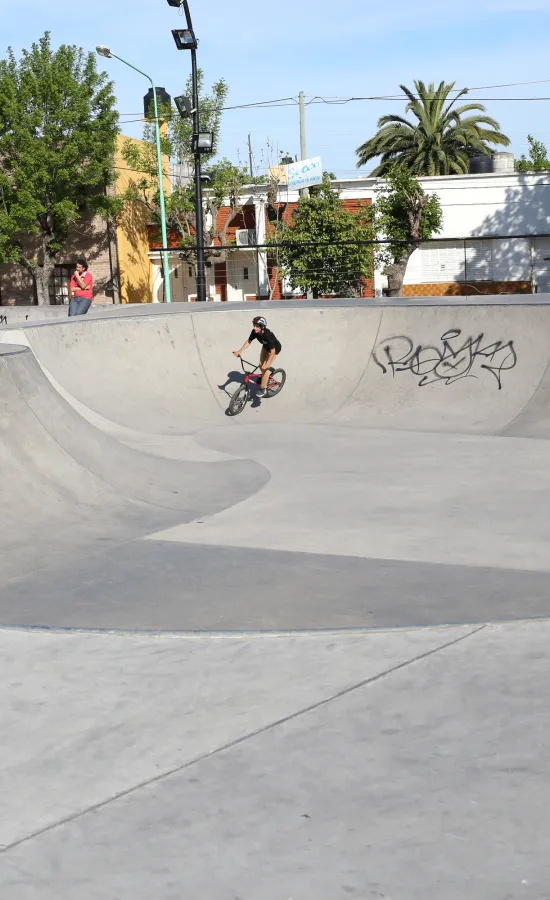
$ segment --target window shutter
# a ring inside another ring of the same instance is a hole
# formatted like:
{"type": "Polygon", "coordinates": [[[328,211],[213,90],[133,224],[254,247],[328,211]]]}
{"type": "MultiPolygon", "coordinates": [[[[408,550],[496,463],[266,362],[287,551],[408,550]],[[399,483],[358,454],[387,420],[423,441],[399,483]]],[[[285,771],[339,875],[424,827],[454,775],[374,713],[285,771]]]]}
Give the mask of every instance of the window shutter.
{"type": "Polygon", "coordinates": [[[492,240],[481,240],[483,241],[466,242],[465,253],[466,267],[465,281],[494,281],[493,263],[492,240]]]}
{"type": "Polygon", "coordinates": [[[425,245],[421,247],[422,260],[421,264],[422,278],[423,283],[438,283],[460,281],[464,280],[464,251],[462,242],[449,241],[429,245],[425,245]]]}

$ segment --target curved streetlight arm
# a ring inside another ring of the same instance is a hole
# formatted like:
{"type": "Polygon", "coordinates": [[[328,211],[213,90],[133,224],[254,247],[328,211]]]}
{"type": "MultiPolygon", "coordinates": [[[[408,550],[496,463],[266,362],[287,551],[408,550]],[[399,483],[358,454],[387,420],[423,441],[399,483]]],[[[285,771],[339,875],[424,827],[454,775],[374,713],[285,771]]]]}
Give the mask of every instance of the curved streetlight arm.
{"type": "Polygon", "coordinates": [[[142,75],[150,81],[153,88],[154,84],[152,78],[144,72],[135,66],[111,51],[110,56],[117,59],[137,72],[142,75]]]}
{"type": "MultiPolygon", "coordinates": [[[[168,246],[165,203],[162,161],[161,139],[156,88],[151,77],[135,66],[111,51],[110,56],[117,59],[143,76],[150,82],[152,88],[153,94],[157,159],[159,186],[159,196],[161,219],[161,230],[163,245],[164,249],[168,246]]],[[[165,297],[165,302],[171,303],[170,275],[168,257],[168,253],[165,249],[162,253],[165,297]]]]}

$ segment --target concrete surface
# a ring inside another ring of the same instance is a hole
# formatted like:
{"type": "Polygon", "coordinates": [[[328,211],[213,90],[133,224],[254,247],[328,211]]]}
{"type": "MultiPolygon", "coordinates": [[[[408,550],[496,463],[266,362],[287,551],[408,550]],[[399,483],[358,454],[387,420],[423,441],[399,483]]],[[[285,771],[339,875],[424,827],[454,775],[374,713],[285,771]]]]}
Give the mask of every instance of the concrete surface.
{"type": "MultiPolygon", "coordinates": [[[[68,317],[68,305],[60,305],[40,307],[36,305],[26,305],[22,304],[14,306],[4,306],[0,305],[0,326],[5,325],[11,326],[30,322],[34,323],[65,319],[68,317]]],[[[117,310],[116,305],[98,304],[92,304],[87,315],[107,315],[117,310]]]]}
{"type": "Polygon", "coordinates": [[[136,900],[194,898],[264,900],[356,898],[537,899],[549,897],[550,867],[547,851],[550,741],[547,721],[548,623],[339,636],[304,635],[281,638],[191,638],[1,633],[2,659],[10,688],[3,764],[1,894],[10,900],[136,900]]]}
{"type": "Polygon", "coordinates": [[[541,297],[484,299],[260,304],[282,343],[288,382],[280,396],[250,405],[236,420],[223,415],[241,376],[231,352],[247,334],[258,304],[121,309],[80,319],[0,327],[0,497],[3,537],[0,553],[0,671],[5,689],[1,697],[0,892],[2,899],[338,900],[349,896],[420,900],[550,898],[550,866],[547,855],[549,730],[545,715],[550,594],[550,469],[548,465],[550,304],[541,297]]]}

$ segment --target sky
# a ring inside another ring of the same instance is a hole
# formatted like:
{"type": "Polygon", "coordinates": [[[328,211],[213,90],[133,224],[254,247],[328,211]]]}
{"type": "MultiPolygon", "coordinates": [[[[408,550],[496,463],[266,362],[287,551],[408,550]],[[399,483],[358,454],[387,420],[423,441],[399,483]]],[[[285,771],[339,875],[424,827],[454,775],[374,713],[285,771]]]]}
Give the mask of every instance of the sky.
{"type": "MultiPolygon", "coordinates": [[[[255,173],[259,174],[278,159],[278,151],[299,154],[298,93],[306,93],[307,156],[321,156],[325,170],[335,172],[340,179],[367,175],[372,166],[357,170],[355,149],[375,133],[379,116],[389,112],[404,112],[403,100],[367,100],[339,104],[310,102],[317,96],[325,99],[398,95],[400,84],[413,85],[413,80],[456,82],[457,87],[484,88],[470,91],[470,101],[479,97],[510,139],[516,157],[526,152],[529,132],[550,146],[550,68],[547,64],[550,27],[550,0],[465,0],[447,5],[438,0],[388,0],[375,6],[362,0],[318,1],[312,5],[294,0],[281,0],[265,6],[248,0],[232,3],[221,0],[189,0],[194,29],[199,40],[198,61],[208,84],[223,76],[230,86],[229,107],[291,97],[279,108],[226,110],[223,120],[220,154],[248,165],[248,134],[252,142],[255,173]],[[487,88],[494,85],[541,81],[546,83],[487,88]]],[[[17,54],[49,29],[54,46],[70,42],[91,50],[98,44],[107,44],[113,51],[144,71],[173,96],[182,93],[189,72],[190,53],[177,51],[170,31],[185,22],[165,0],[94,0],[94,4],[78,6],[68,0],[25,0],[23,16],[18,5],[1,0],[0,53],[11,45],[17,54]]],[[[114,82],[123,133],[139,138],[146,80],[116,59],[97,61],[114,82]]]]}

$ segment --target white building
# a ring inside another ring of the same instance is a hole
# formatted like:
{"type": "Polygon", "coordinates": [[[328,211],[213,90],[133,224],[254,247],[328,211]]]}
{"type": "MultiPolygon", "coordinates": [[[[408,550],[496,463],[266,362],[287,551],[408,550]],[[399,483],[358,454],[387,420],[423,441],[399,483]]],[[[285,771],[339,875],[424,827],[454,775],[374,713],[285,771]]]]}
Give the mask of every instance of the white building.
{"type": "MultiPolygon", "coordinates": [[[[550,292],[550,171],[534,173],[502,173],[420,178],[425,192],[438,194],[443,209],[443,229],[436,242],[424,244],[410,259],[402,292],[406,296],[417,296],[489,293],[550,292]]],[[[210,286],[210,295],[213,300],[236,300],[266,298],[270,291],[270,267],[266,251],[247,249],[245,240],[260,244],[265,241],[267,216],[266,187],[255,184],[247,189],[245,213],[230,232],[243,246],[229,257],[228,262],[216,267],[210,286]]],[[[357,201],[375,201],[377,178],[359,178],[333,182],[342,199],[352,208],[357,201]]],[[[194,279],[174,249],[172,253],[172,297],[177,300],[195,299],[194,279]]],[[[290,211],[299,200],[298,192],[281,185],[277,201],[290,211]]],[[[160,298],[162,286],[159,254],[151,252],[151,260],[156,269],[156,287],[160,298]]],[[[383,294],[385,277],[377,270],[374,280],[374,290],[367,293],[383,294]]],[[[293,296],[282,286],[273,296],[293,296]]]]}

